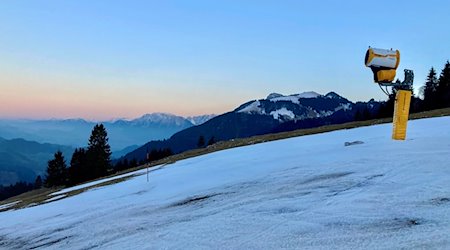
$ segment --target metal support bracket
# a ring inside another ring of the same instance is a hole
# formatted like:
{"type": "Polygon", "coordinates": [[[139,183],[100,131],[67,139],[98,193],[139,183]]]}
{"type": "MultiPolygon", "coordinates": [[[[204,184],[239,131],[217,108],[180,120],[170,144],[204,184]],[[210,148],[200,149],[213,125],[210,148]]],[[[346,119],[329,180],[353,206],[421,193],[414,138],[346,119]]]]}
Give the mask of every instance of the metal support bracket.
{"type": "Polygon", "coordinates": [[[406,69],[404,70],[405,76],[403,82],[399,82],[383,83],[378,83],[381,85],[379,86],[392,87],[398,90],[412,90],[413,87],[414,75],[413,71],[408,69],[406,69]]]}

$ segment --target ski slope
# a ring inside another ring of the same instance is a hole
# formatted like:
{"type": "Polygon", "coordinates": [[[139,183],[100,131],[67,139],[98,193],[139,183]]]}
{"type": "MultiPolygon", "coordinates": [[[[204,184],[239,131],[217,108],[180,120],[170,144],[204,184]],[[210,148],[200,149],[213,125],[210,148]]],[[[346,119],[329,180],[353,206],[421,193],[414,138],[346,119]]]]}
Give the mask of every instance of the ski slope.
{"type": "Polygon", "coordinates": [[[177,162],[150,172],[148,183],[143,171],[123,182],[91,189],[78,195],[23,209],[0,213],[0,248],[11,249],[47,248],[52,249],[305,249],[396,249],[401,248],[450,249],[450,117],[410,121],[407,141],[391,141],[391,124],[366,127],[287,139],[226,150],[177,162]],[[360,140],[365,143],[347,146],[343,143],[360,140]]]}

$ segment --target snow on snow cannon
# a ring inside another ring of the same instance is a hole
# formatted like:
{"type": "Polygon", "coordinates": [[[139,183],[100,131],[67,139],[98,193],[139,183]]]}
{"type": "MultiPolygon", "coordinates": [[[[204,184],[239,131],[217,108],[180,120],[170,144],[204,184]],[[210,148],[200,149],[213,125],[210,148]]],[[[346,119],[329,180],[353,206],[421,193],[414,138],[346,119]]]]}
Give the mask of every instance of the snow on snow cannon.
{"type": "Polygon", "coordinates": [[[371,68],[373,72],[374,76],[374,81],[378,83],[391,83],[395,79],[396,73],[396,69],[398,68],[400,61],[400,54],[399,50],[392,50],[372,48],[369,47],[366,53],[365,60],[365,65],[371,68]]]}

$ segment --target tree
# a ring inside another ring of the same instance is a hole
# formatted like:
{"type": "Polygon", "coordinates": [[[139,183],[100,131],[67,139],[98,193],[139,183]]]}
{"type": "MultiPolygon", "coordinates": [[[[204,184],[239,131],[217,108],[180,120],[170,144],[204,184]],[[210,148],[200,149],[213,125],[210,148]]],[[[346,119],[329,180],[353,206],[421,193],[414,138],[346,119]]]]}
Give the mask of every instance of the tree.
{"type": "Polygon", "coordinates": [[[200,148],[204,147],[205,145],[205,139],[203,135],[201,135],[198,140],[197,147],[200,148]]]}
{"type": "Polygon", "coordinates": [[[116,164],[114,167],[115,171],[122,171],[126,169],[130,168],[129,165],[129,163],[127,159],[126,158],[124,159],[120,159],[116,164]]]}
{"type": "Polygon", "coordinates": [[[209,146],[215,143],[216,143],[215,137],[213,135],[209,140],[207,144],[209,146]]]}
{"type": "Polygon", "coordinates": [[[89,175],[87,167],[87,157],[86,150],[83,148],[77,148],[74,152],[71,159],[70,164],[70,168],[69,166],[68,173],[69,185],[74,185],[85,181],[88,180],[89,175]]]}
{"type": "Polygon", "coordinates": [[[96,124],[93,129],[88,143],[88,148],[86,153],[87,157],[87,162],[89,166],[89,171],[88,175],[91,179],[100,177],[106,175],[111,168],[111,163],[110,159],[111,153],[110,145],[108,143],[108,138],[106,130],[103,124],[96,124]]]}
{"type": "Polygon", "coordinates": [[[436,108],[437,104],[437,93],[438,81],[436,76],[437,74],[434,68],[432,67],[429,72],[426,80],[425,84],[422,89],[423,99],[424,100],[423,105],[423,109],[426,110],[430,110],[436,108]]]}
{"type": "Polygon", "coordinates": [[[54,155],[54,159],[48,161],[47,174],[45,181],[45,185],[48,187],[59,186],[65,185],[67,180],[66,181],[67,173],[66,175],[67,169],[65,168],[67,168],[65,160],[63,155],[61,151],[57,151],[54,155]]]}
{"type": "Polygon", "coordinates": [[[392,88],[392,92],[389,96],[387,101],[383,103],[382,104],[379,110],[379,112],[378,117],[381,118],[388,117],[392,117],[394,110],[394,105],[397,92],[395,88],[392,88]]]}
{"type": "Polygon", "coordinates": [[[149,162],[159,160],[169,156],[173,155],[173,153],[171,149],[169,148],[163,148],[159,149],[153,149],[148,153],[148,157],[147,159],[149,162]]]}
{"type": "Polygon", "coordinates": [[[354,116],[354,120],[357,121],[361,121],[362,119],[362,115],[359,109],[357,109],[355,115],[354,116]]]}
{"type": "Polygon", "coordinates": [[[438,108],[446,107],[450,107],[450,62],[448,61],[447,61],[442,71],[438,81],[437,91],[438,99],[438,108]]]}
{"type": "Polygon", "coordinates": [[[136,158],[132,158],[134,159],[130,160],[129,164],[129,168],[137,167],[138,166],[138,162],[137,162],[136,158]]]}
{"type": "Polygon", "coordinates": [[[33,190],[34,187],[33,184],[24,182],[18,182],[13,185],[12,184],[8,186],[4,187],[0,185],[0,201],[17,195],[33,190]]]}
{"type": "Polygon", "coordinates": [[[41,188],[43,184],[42,179],[40,175],[38,175],[35,181],[34,188],[37,189],[41,188]]]}

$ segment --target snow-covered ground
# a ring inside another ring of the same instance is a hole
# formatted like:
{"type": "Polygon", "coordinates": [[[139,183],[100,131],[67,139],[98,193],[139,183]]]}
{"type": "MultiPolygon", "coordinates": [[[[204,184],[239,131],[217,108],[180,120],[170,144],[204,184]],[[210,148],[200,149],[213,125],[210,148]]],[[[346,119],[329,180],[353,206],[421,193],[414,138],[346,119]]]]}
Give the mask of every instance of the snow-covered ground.
{"type": "Polygon", "coordinates": [[[409,122],[407,141],[394,141],[390,139],[391,125],[387,124],[288,139],[226,150],[178,162],[150,173],[150,182],[142,174],[126,181],[89,190],[81,194],[33,207],[0,213],[0,248],[103,249],[349,249],[397,249],[401,248],[450,249],[450,117],[419,120],[409,122]],[[360,141],[365,143],[345,146],[345,142],[360,141]]]}
{"type": "Polygon", "coordinates": [[[11,207],[12,207],[18,203],[20,203],[20,201],[16,201],[14,202],[9,203],[2,205],[0,205],[0,210],[7,209],[11,207]]]}

